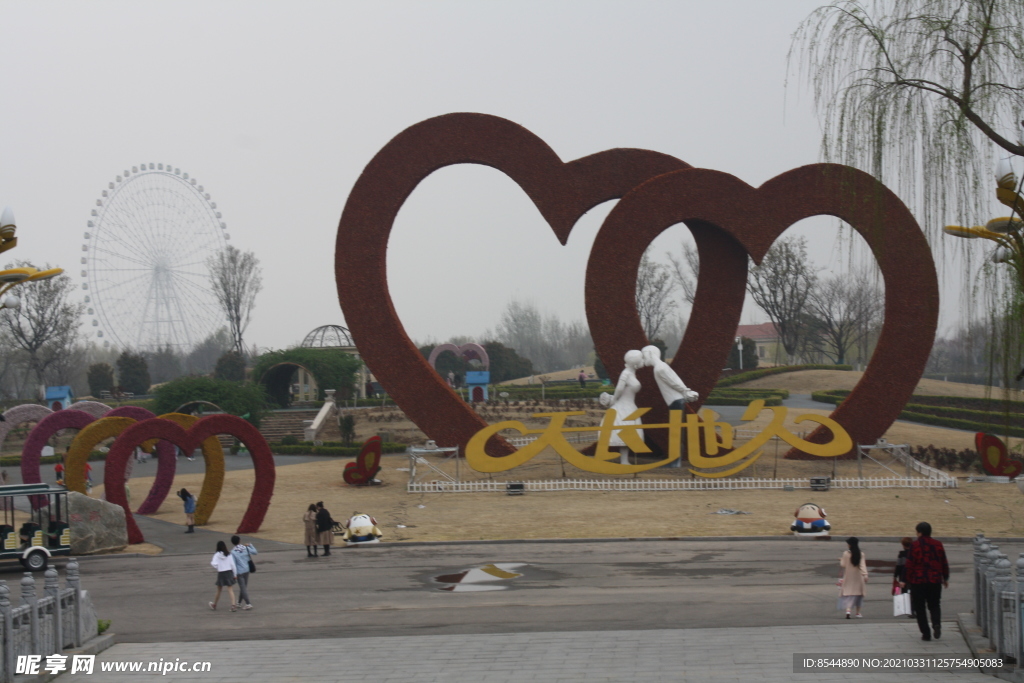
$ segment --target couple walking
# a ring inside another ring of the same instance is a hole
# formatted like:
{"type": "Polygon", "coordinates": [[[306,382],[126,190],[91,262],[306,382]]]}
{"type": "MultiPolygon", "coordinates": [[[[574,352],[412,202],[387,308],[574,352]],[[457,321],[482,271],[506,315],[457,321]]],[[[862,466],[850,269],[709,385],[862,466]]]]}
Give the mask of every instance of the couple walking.
{"type": "MultiPolygon", "coordinates": [[[[902,589],[910,588],[912,610],[916,616],[923,641],[941,638],[941,595],[943,587],[948,587],[949,567],[943,544],[932,538],[932,526],[925,521],[916,526],[917,538],[907,548],[902,574],[905,579],[898,582],[902,589]],[[929,613],[931,618],[931,627],[929,627],[929,613]]],[[[841,579],[841,601],[846,610],[846,618],[851,618],[851,610],[855,609],[857,618],[861,617],[861,608],[868,576],[866,560],[855,536],[847,540],[848,550],[843,553],[839,565],[845,570],[841,579]]]]}
{"type": "Polygon", "coordinates": [[[239,535],[231,536],[231,543],[235,546],[229,551],[224,541],[218,541],[216,550],[211,561],[211,565],[217,572],[217,579],[215,583],[217,590],[214,600],[208,603],[211,610],[215,610],[223,588],[227,587],[231,603],[230,611],[236,612],[240,605],[243,610],[251,610],[253,606],[249,598],[247,587],[250,574],[255,571],[255,565],[250,557],[259,553],[252,544],[242,544],[239,535]],[[233,586],[237,583],[239,587],[239,598],[236,604],[233,586]]]}
{"type": "MultiPolygon", "coordinates": [[[[638,408],[635,402],[636,395],[640,391],[641,385],[635,374],[642,367],[651,367],[658,387],[669,410],[684,410],[686,403],[694,401],[698,398],[698,394],[687,387],[668,363],[661,359],[661,351],[657,346],[649,345],[639,351],[630,349],[624,356],[625,368],[619,376],[614,394],[602,393],[600,397],[601,405],[616,411],[615,425],[638,425],[642,422],[640,418],[628,419],[638,408]]],[[[617,431],[612,433],[609,443],[610,447],[620,449],[620,464],[629,464],[628,457],[629,449],[617,431]]],[[[668,465],[674,467],[681,467],[681,458],[668,465]]],[[[635,431],[639,439],[643,440],[643,431],[639,429],[635,431]]]]}

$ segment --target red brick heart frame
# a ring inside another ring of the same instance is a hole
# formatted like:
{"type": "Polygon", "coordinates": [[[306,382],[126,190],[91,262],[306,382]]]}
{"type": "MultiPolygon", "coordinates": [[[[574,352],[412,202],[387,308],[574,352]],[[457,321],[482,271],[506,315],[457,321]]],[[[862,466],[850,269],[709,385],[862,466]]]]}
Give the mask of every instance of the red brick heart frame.
{"type": "Polygon", "coordinates": [[[191,453],[210,437],[221,434],[237,437],[248,448],[254,465],[255,483],[248,507],[237,530],[239,534],[257,532],[262,523],[272,497],[276,476],[275,468],[270,448],[258,430],[242,418],[230,415],[212,415],[198,420],[190,429],[186,430],[168,419],[155,418],[141,421],[126,428],[111,446],[107,456],[104,480],[107,501],[121,506],[125,511],[129,543],[142,543],[145,539],[129,508],[124,486],[124,475],[128,459],[139,445],[151,439],[160,439],[178,446],[184,453],[191,453]]]}
{"type": "MultiPolygon", "coordinates": [[[[649,178],[690,166],[671,156],[640,149],[612,149],[564,163],[546,143],[526,129],[505,119],[482,114],[460,113],[437,117],[414,125],[396,136],[369,162],[350,193],[338,229],[335,263],[339,300],[350,331],[364,360],[387,392],[417,426],[441,446],[461,446],[487,424],[436,373],[409,338],[396,313],[389,292],[386,270],[386,249],[393,222],[407,197],[423,179],[442,167],[469,162],[493,167],[513,179],[533,201],[561,244],[565,244],[576,221],[593,206],[620,197],[649,178]]],[[[716,230],[701,230],[694,235],[709,273],[715,270],[716,255],[732,254],[736,263],[721,268],[725,273],[746,272],[746,258],[727,234],[716,230]]],[[[497,436],[488,442],[488,453],[495,456],[507,455],[515,449],[497,436]]],[[[742,292],[745,280],[735,284],[722,277],[722,286],[742,292]]],[[[608,349],[598,349],[603,360],[612,357],[608,349]]]]}
{"type": "MultiPolygon", "coordinates": [[[[655,178],[630,192],[612,210],[597,235],[588,263],[586,294],[588,321],[595,343],[612,377],[622,371],[624,351],[647,343],[636,311],[633,290],[616,284],[636,282],[640,260],[648,244],[665,229],[684,220],[692,229],[720,229],[730,234],[759,263],[781,232],[804,218],[819,215],[837,216],[851,225],[868,243],[885,283],[885,317],[878,344],[862,379],[831,416],[849,432],[854,444],[874,444],[899,415],[921,377],[934,340],[939,304],[937,279],[930,248],[916,221],[898,197],[869,175],[847,166],[816,164],[787,171],[756,189],[728,174],[706,169],[681,170],[655,178]]],[[[728,294],[710,293],[722,305],[717,320],[710,309],[695,310],[672,365],[681,378],[704,397],[714,385],[725,362],[739,318],[743,297],[742,287],[728,294]]],[[[644,421],[666,422],[667,412],[648,369],[637,405],[655,406],[644,421]]],[[[808,438],[820,444],[832,438],[827,428],[820,427],[808,438]]],[[[706,269],[701,252],[701,287],[706,269]]],[[[791,451],[790,457],[815,457],[791,451]]],[[[728,285],[716,274],[715,282],[728,285]]]]}
{"type": "MultiPolygon", "coordinates": [[[[28,436],[23,447],[21,460],[22,480],[25,484],[41,482],[41,450],[53,435],[64,429],[82,430],[97,419],[92,413],[77,409],[69,408],[53,412],[38,422],[28,436]]],[[[142,514],[150,514],[158,509],[166,496],[175,472],[176,463],[173,449],[170,444],[161,442],[156,445],[158,464],[157,474],[147,497],[139,507],[138,512],[142,514]]],[[[105,412],[104,417],[124,417],[136,420],[143,420],[155,417],[151,411],[135,406],[122,406],[105,412]]],[[[33,496],[33,505],[37,508],[49,504],[45,496],[33,496]]],[[[66,469],[70,463],[65,463],[66,469]]]]}

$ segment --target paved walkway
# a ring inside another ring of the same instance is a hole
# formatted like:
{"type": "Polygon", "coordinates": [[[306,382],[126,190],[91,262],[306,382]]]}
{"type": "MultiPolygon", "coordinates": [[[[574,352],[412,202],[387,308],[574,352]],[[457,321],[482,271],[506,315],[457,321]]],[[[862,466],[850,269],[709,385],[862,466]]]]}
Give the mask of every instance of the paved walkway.
{"type": "Polygon", "coordinates": [[[244,681],[405,682],[500,683],[518,681],[612,681],[768,683],[855,680],[862,683],[932,681],[991,683],[997,679],[975,670],[925,673],[852,673],[846,672],[794,673],[794,654],[895,656],[970,657],[970,651],[953,621],[946,624],[942,641],[921,642],[915,624],[909,621],[886,624],[845,623],[833,625],[745,628],[454,635],[332,639],[119,644],[98,656],[94,674],[61,675],[59,682],[99,683],[138,680],[139,674],[101,672],[103,662],[171,662],[211,662],[210,671],[195,673],[169,673],[158,678],[162,681],[240,682],[244,681]]]}

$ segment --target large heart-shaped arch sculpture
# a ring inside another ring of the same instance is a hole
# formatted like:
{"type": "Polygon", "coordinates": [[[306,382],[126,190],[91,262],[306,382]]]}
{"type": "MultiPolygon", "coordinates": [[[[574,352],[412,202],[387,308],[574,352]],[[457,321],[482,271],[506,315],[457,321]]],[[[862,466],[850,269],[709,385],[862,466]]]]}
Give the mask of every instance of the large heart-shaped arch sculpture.
{"type": "MultiPolygon", "coordinates": [[[[899,415],[921,377],[933,343],[937,323],[939,300],[936,272],[927,240],[908,209],[894,194],[868,174],[846,166],[816,164],[788,171],[755,188],[730,175],[706,169],[680,170],[652,180],[629,192],[610,213],[596,237],[588,264],[586,297],[588,318],[595,344],[612,376],[622,371],[624,351],[647,343],[636,311],[633,288],[617,284],[636,282],[640,260],[648,244],[666,228],[680,222],[727,232],[759,263],[779,234],[795,223],[810,216],[831,215],[845,220],[866,240],[877,262],[885,282],[885,318],[877,346],[860,382],[830,416],[850,434],[854,444],[874,444],[899,415]]],[[[682,379],[704,396],[714,385],[732,342],[743,297],[742,289],[719,299],[718,321],[713,309],[694,311],[673,366],[682,379]]],[[[668,414],[648,369],[637,405],[656,406],[644,420],[665,423],[668,414]]],[[[823,444],[832,437],[822,426],[809,439],[823,444]]],[[[705,268],[703,260],[700,271],[703,286],[705,268]]]]}
{"type": "MultiPolygon", "coordinates": [[[[392,225],[404,201],[423,179],[442,167],[466,163],[487,165],[507,174],[531,198],[561,244],[565,244],[576,221],[593,206],[621,196],[644,181],[667,172],[690,167],[683,161],[654,151],[616,148],[564,163],[545,142],[526,129],[510,121],[485,114],[460,113],[441,116],[414,125],[397,135],[369,162],[350,193],[338,228],[335,263],[339,300],[352,336],[367,364],[387,392],[418,427],[441,446],[461,446],[487,424],[436,373],[409,338],[396,313],[389,292],[386,271],[386,249],[392,225]]],[[[497,436],[488,442],[488,453],[504,456],[514,449],[497,436]]],[[[732,241],[726,234],[709,230],[695,239],[732,241]]]]}
{"type": "Polygon", "coordinates": [[[141,421],[125,429],[112,445],[107,455],[104,484],[108,502],[120,505],[125,511],[129,540],[132,544],[144,542],[144,537],[128,506],[124,488],[124,475],[128,460],[135,448],[148,440],[158,439],[172,443],[188,454],[209,438],[223,433],[239,439],[249,450],[254,465],[255,484],[246,513],[237,529],[237,533],[253,533],[259,530],[272,497],[276,475],[273,459],[269,446],[258,430],[246,421],[238,417],[229,415],[213,415],[199,419],[187,430],[168,419],[155,418],[141,421]]]}

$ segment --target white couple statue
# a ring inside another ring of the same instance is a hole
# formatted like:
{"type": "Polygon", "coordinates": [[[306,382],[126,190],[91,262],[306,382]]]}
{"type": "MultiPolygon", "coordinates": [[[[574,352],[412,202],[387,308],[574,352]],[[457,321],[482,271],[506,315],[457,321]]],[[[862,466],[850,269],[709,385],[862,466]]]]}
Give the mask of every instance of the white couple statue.
{"type": "MultiPolygon", "coordinates": [[[[625,419],[637,410],[635,398],[641,387],[635,373],[640,367],[647,366],[652,368],[659,389],[667,405],[670,410],[685,410],[685,403],[697,400],[698,394],[687,387],[667,362],[662,361],[659,347],[648,345],[642,351],[630,350],[624,355],[625,367],[619,377],[614,394],[601,393],[600,398],[601,405],[616,411],[615,425],[634,425],[642,423],[640,419],[625,419]]],[[[620,437],[617,430],[611,434],[609,446],[618,448],[620,453],[620,464],[628,464],[629,449],[620,437]]],[[[681,459],[677,459],[670,466],[681,467],[681,459]]],[[[635,430],[639,438],[643,440],[643,430],[635,430]]]]}

